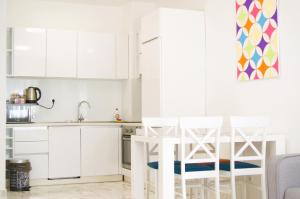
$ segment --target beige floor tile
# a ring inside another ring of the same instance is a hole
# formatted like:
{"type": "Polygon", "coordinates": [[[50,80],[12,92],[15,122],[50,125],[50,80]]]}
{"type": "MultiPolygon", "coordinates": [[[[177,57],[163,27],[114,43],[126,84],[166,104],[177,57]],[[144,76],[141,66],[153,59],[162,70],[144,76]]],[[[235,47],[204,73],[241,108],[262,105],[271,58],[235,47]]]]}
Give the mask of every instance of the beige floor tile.
{"type": "Polygon", "coordinates": [[[128,183],[120,182],[116,182],[114,183],[103,183],[83,184],[71,185],[49,186],[33,187],[30,192],[8,192],[6,197],[3,197],[3,199],[130,199],[130,186],[128,183]]]}

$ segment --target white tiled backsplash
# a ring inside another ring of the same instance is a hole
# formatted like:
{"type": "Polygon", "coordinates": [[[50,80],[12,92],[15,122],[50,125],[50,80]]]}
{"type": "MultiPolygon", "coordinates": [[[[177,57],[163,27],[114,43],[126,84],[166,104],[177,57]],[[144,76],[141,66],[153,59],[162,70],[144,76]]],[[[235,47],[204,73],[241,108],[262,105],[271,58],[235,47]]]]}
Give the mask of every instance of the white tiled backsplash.
{"type": "Polygon", "coordinates": [[[32,86],[41,88],[42,93],[42,97],[39,103],[46,106],[51,106],[51,99],[55,99],[55,108],[49,110],[38,107],[36,111],[35,117],[32,121],[39,122],[51,122],[73,120],[77,120],[77,109],[78,103],[82,100],[86,100],[91,104],[91,108],[88,113],[87,118],[88,120],[109,121],[113,119],[113,113],[115,108],[119,108],[121,114],[122,116],[122,81],[100,80],[79,80],[45,79],[39,79],[7,78],[7,100],[12,92],[17,92],[22,93],[25,88],[32,86]]]}

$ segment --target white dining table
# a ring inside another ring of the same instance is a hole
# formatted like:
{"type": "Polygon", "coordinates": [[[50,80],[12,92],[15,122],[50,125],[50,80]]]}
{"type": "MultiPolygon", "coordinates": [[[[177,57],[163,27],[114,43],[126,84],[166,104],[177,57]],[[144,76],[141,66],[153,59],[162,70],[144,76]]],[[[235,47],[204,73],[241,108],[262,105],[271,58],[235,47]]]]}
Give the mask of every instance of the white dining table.
{"type": "MultiPolygon", "coordinates": [[[[145,180],[145,166],[146,154],[144,148],[145,144],[158,144],[158,160],[159,164],[158,175],[158,182],[159,186],[158,191],[158,199],[175,199],[174,181],[175,183],[174,166],[174,151],[175,145],[180,144],[180,138],[173,136],[148,137],[141,135],[136,135],[131,137],[131,183],[132,199],[145,199],[145,192],[144,188],[145,180]]],[[[267,134],[266,137],[268,151],[267,154],[267,159],[269,159],[275,155],[281,155],[286,153],[286,149],[285,136],[278,134],[267,134]]],[[[231,141],[230,135],[221,135],[220,139],[221,145],[225,144],[229,145],[231,141]]],[[[236,137],[235,142],[244,142],[244,139],[241,137],[236,137]]],[[[258,137],[250,137],[254,143],[256,139],[258,141],[262,138],[258,137]]],[[[191,139],[190,143],[195,142],[191,139]]],[[[209,141],[207,141],[213,143],[213,140],[209,141]]]]}

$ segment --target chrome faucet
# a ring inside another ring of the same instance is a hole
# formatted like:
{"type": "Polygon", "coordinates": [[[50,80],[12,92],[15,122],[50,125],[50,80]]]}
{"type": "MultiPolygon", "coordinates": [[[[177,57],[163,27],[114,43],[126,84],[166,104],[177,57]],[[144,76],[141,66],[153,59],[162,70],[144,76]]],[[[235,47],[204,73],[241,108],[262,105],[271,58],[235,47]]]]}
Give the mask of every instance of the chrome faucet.
{"type": "Polygon", "coordinates": [[[81,112],[81,108],[82,104],[87,104],[90,110],[91,108],[91,107],[90,103],[84,100],[82,101],[78,104],[78,121],[81,122],[85,120],[85,118],[84,118],[82,113],[81,112]]]}

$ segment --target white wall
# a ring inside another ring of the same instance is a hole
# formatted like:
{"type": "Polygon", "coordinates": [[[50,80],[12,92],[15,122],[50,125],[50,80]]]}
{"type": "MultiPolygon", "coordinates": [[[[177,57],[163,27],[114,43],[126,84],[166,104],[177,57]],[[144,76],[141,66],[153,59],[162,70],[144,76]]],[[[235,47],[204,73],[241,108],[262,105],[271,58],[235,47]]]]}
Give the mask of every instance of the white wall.
{"type": "Polygon", "coordinates": [[[167,7],[183,9],[201,10],[204,10],[205,6],[206,0],[159,0],[159,6],[163,7],[167,7]]]}
{"type": "Polygon", "coordinates": [[[69,3],[57,1],[25,0],[8,0],[8,25],[13,26],[40,27],[53,28],[70,29],[88,31],[123,31],[123,9],[120,7],[94,5],[73,3],[69,3]]]}
{"type": "Polygon", "coordinates": [[[293,0],[280,0],[279,5],[280,50],[280,78],[269,80],[242,82],[236,81],[235,18],[235,0],[226,1],[212,0],[208,0],[206,7],[207,45],[207,109],[208,115],[216,115],[218,114],[226,116],[233,115],[266,115],[271,117],[272,121],[272,127],[269,132],[285,134],[287,139],[287,150],[289,153],[300,152],[300,147],[299,143],[300,137],[300,118],[299,120],[300,108],[299,104],[300,98],[300,82],[299,75],[300,71],[299,62],[298,47],[300,44],[300,29],[297,25],[300,18],[300,14],[297,9],[300,7],[300,2],[293,0]]]}
{"type": "Polygon", "coordinates": [[[91,104],[91,108],[87,114],[87,120],[100,121],[109,121],[113,120],[113,113],[115,108],[119,108],[122,114],[122,81],[96,80],[73,80],[51,79],[8,79],[7,84],[7,96],[14,92],[22,93],[25,88],[32,86],[41,88],[42,93],[42,97],[39,103],[50,107],[52,98],[56,100],[55,107],[51,110],[41,108],[37,108],[35,122],[54,122],[72,120],[77,120],[77,109],[79,101],[86,100],[91,104]]]}
{"type": "Polygon", "coordinates": [[[5,75],[6,77],[6,50],[5,52],[6,46],[6,0],[0,0],[0,91],[1,89],[2,93],[0,96],[0,198],[1,196],[1,191],[5,190],[5,135],[6,137],[5,128],[5,97],[2,92],[5,92],[6,88],[5,75]]]}

